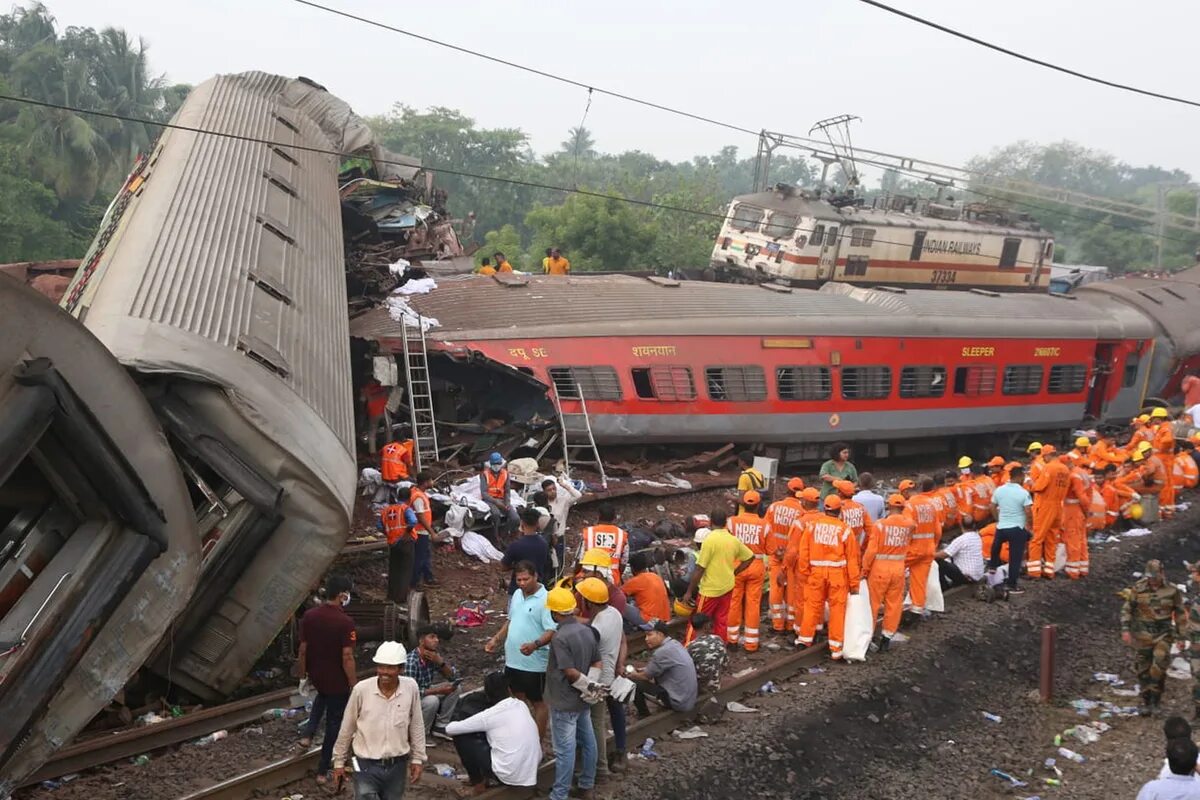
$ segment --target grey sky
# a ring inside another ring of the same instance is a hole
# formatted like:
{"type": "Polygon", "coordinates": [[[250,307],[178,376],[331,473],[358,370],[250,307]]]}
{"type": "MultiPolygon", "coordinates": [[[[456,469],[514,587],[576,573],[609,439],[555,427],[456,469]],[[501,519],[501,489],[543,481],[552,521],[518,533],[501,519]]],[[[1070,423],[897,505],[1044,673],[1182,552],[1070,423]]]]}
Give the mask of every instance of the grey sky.
{"type": "MultiPolygon", "coordinates": [[[[1070,138],[1134,164],[1179,167],[1200,176],[1200,156],[1194,144],[1200,110],[1108,89],[1019,62],[850,0],[802,0],[790,3],[686,2],[562,2],[453,0],[442,3],[401,3],[378,0],[327,0],[329,5],[580,80],[742,125],[805,134],[815,120],[846,112],[863,117],[853,130],[857,145],[954,164],[1020,138],[1044,142],[1070,138]]],[[[149,40],[154,66],[174,80],[196,83],[216,73],[255,69],[313,77],[365,114],[384,112],[396,101],[421,108],[438,105],[460,109],[485,126],[517,126],[528,132],[538,153],[554,149],[583,113],[586,92],[282,0],[211,0],[205,3],[150,3],[145,0],[46,0],[61,25],[120,26],[149,40]]],[[[1176,0],[1136,10],[1116,0],[1010,0],[1001,4],[970,0],[894,0],[894,5],[1007,46],[1096,75],[1186,97],[1196,95],[1194,41],[1200,5],[1176,0]]],[[[680,160],[733,143],[752,155],[754,137],[598,96],[586,122],[602,151],[637,149],[680,160]]]]}

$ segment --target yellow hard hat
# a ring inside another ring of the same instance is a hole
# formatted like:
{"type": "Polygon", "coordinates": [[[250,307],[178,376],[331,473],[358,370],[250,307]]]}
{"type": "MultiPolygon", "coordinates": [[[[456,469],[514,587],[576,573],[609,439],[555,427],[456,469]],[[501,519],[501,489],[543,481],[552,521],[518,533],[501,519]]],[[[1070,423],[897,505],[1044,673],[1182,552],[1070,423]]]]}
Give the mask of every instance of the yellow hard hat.
{"type": "Polygon", "coordinates": [[[576,610],[577,605],[574,594],[570,590],[563,588],[555,588],[547,593],[545,604],[546,608],[552,612],[559,613],[570,613],[576,610]]]}
{"type": "Polygon", "coordinates": [[[1147,441],[1140,441],[1137,448],[1138,452],[1144,453],[1153,449],[1152,443],[1147,441]]]}
{"type": "Polygon", "coordinates": [[[1169,417],[1167,409],[1160,406],[1153,409],[1150,415],[1151,418],[1156,419],[1164,419],[1169,417]]]}
{"type": "Polygon", "coordinates": [[[1139,449],[1131,454],[1130,459],[1133,462],[1139,462],[1145,459],[1145,451],[1139,449]]]}
{"type": "Polygon", "coordinates": [[[591,566],[605,568],[611,568],[612,564],[611,554],[603,548],[596,547],[590,549],[585,552],[580,562],[581,566],[591,566]]]}
{"type": "Polygon", "coordinates": [[[1042,443],[1036,441],[1029,444],[1027,448],[1027,453],[1032,452],[1036,450],[1040,451],[1043,447],[1042,443]]]}
{"type": "Polygon", "coordinates": [[[695,612],[695,606],[690,604],[684,603],[681,599],[676,599],[673,604],[673,610],[676,616],[685,617],[691,617],[695,612]]]}
{"type": "Polygon", "coordinates": [[[1085,436],[1081,436],[1076,439],[1074,443],[1076,447],[1090,447],[1090,439],[1085,436]]]}
{"type": "Polygon", "coordinates": [[[1134,503],[1127,510],[1128,517],[1133,520],[1139,520],[1142,518],[1144,511],[1142,505],[1139,503],[1134,503]]]}
{"type": "Polygon", "coordinates": [[[590,602],[597,603],[607,603],[609,600],[609,593],[608,586],[602,581],[596,578],[592,577],[583,580],[575,585],[575,589],[582,597],[590,602]]]}
{"type": "Polygon", "coordinates": [[[958,468],[961,469],[968,468],[972,466],[973,462],[971,458],[967,456],[962,456],[958,461],[958,468]]]}

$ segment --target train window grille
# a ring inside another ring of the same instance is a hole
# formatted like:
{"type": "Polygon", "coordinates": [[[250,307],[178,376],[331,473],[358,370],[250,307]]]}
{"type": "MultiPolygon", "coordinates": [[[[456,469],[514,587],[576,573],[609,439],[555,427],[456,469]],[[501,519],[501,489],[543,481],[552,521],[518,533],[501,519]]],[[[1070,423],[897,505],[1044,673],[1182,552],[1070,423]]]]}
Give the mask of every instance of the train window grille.
{"type": "Polygon", "coordinates": [[[1136,384],[1138,372],[1140,364],[1140,356],[1136,353],[1129,353],[1125,360],[1122,383],[1122,388],[1131,388],[1136,384]]]}
{"type": "Polygon", "coordinates": [[[833,226],[828,229],[825,240],[825,244],[828,246],[835,246],[837,243],[839,228],[835,226],[833,226]]]}
{"type": "Polygon", "coordinates": [[[804,401],[827,401],[831,395],[831,373],[829,367],[817,366],[786,366],[777,368],[776,375],[778,396],[781,400],[804,401]]]}
{"type": "Polygon", "coordinates": [[[691,369],[686,366],[657,365],[652,367],[634,368],[631,372],[638,398],[663,401],[689,401],[697,399],[691,369]]]}
{"type": "Polygon", "coordinates": [[[820,246],[824,243],[825,225],[816,225],[812,232],[811,238],[809,243],[814,246],[820,246]]]}
{"type": "Polygon", "coordinates": [[[865,256],[847,256],[844,271],[844,276],[865,276],[867,272],[869,257],[865,256]]]}
{"type": "Polygon", "coordinates": [[[1003,245],[999,263],[999,268],[1011,268],[1015,267],[1021,242],[1020,238],[1005,238],[1003,245]]]}
{"type": "Polygon", "coordinates": [[[552,367],[548,371],[556,393],[560,399],[575,400],[582,398],[588,400],[622,400],[622,393],[616,370],[611,367],[552,367]]]}
{"type": "Polygon", "coordinates": [[[765,374],[760,366],[718,366],[705,368],[705,375],[709,399],[717,401],[740,402],[749,402],[762,401],[767,398],[765,374]]]}
{"type": "Polygon", "coordinates": [[[1006,395],[1031,395],[1038,394],[1041,390],[1043,367],[1039,365],[1012,365],[1005,368],[1002,391],[1006,395]]]}
{"type": "Polygon", "coordinates": [[[1047,391],[1052,394],[1071,394],[1081,392],[1086,384],[1087,374],[1087,366],[1082,364],[1053,365],[1050,370],[1047,391]]]}
{"type": "Polygon", "coordinates": [[[996,368],[991,365],[959,366],[955,372],[955,379],[954,394],[964,396],[982,396],[994,394],[996,385],[996,368]]]}
{"type": "Polygon", "coordinates": [[[900,379],[900,397],[905,398],[920,398],[941,397],[945,394],[946,382],[946,371],[944,366],[908,366],[902,368],[900,379]]]}
{"type": "Polygon", "coordinates": [[[886,366],[866,366],[864,367],[843,367],[841,371],[841,392],[844,399],[859,399],[866,400],[887,398],[891,392],[891,368],[886,366]]]}
{"type": "Polygon", "coordinates": [[[763,218],[763,210],[747,205],[739,205],[735,210],[732,222],[732,226],[738,230],[744,232],[757,229],[763,218]]]}
{"type": "Polygon", "coordinates": [[[764,234],[769,238],[776,239],[789,238],[795,234],[799,221],[799,217],[795,215],[779,212],[775,212],[771,216],[764,229],[764,234]]]}
{"type": "Polygon", "coordinates": [[[874,236],[876,231],[874,229],[858,228],[852,232],[850,247],[871,247],[873,244],[874,236]]]}

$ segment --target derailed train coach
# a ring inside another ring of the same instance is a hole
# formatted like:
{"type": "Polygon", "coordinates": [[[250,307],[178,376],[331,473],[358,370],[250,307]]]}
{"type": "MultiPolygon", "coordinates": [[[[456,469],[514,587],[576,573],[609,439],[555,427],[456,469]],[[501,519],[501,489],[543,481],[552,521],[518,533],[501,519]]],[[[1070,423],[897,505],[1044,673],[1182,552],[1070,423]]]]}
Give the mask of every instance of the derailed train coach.
{"type": "Polygon", "coordinates": [[[31,293],[7,280],[0,317],[0,403],[6,408],[0,420],[0,653],[0,753],[1,797],[86,724],[144,663],[201,699],[226,696],[252,667],[345,543],[353,498],[353,416],[338,175],[341,158],[317,150],[376,156],[370,132],[348,106],[314,83],[254,72],[216,77],[194,88],[173,122],[205,133],[169,128],[127,179],[57,311],[27,297],[31,293]],[[87,630],[56,624],[90,614],[94,623],[87,630]]]}

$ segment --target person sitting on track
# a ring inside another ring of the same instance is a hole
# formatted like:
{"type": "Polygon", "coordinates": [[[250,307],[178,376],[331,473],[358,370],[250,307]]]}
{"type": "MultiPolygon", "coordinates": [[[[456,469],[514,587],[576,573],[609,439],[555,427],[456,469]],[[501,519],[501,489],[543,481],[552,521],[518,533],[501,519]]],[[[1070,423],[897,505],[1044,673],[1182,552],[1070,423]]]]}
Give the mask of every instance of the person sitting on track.
{"type": "Polygon", "coordinates": [[[493,672],[485,677],[483,690],[464,697],[460,705],[460,712],[479,697],[481,708],[466,717],[450,722],[446,729],[468,774],[469,788],[456,790],[458,797],[467,797],[484,793],[491,778],[506,786],[534,786],[541,757],[540,738],[537,725],[526,704],[513,696],[504,672],[493,672]]]}
{"type": "Polygon", "coordinates": [[[647,695],[655,697],[666,710],[688,712],[694,708],[697,700],[698,690],[696,666],[688,652],[680,642],[669,637],[666,623],[659,621],[645,634],[645,642],[652,652],[650,661],[628,675],[637,684],[634,703],[640,717],[647,717],[650,713],[646,699],[647,695]]]}

